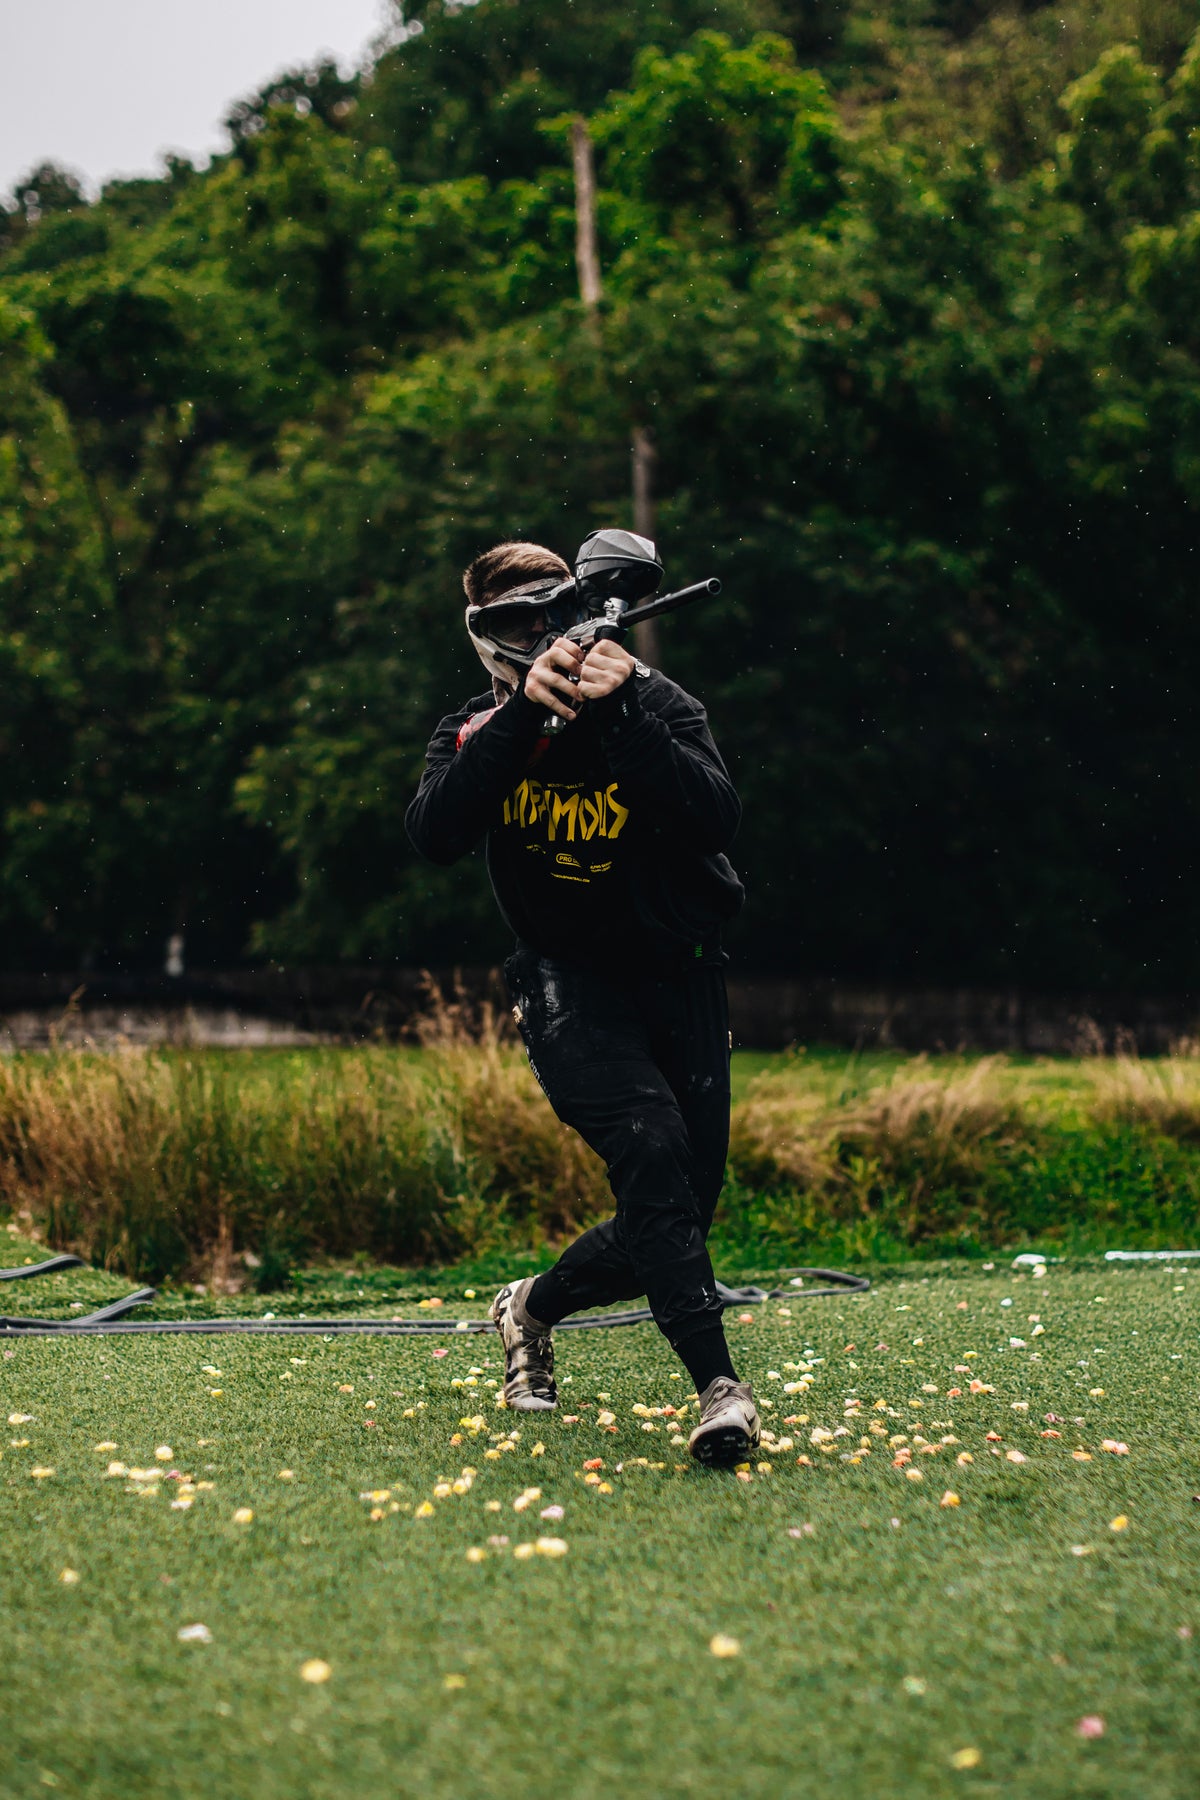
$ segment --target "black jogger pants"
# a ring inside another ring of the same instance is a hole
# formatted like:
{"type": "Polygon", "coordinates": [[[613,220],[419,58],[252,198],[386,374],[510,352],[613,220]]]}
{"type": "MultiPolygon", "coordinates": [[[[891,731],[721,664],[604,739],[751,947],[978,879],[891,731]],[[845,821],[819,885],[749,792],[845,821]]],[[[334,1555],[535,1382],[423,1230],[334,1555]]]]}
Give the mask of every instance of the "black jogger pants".
{"type": "Polygon", "coordinates": [[[654,1318],[673,1346],[721,1322],[722,1309],[706,1244],[724,1175],[729,1133],[729,1025],[723,969],[710,966],[685,967],[662,976],[621,973],[548,960],[522,948],[504,965],[515,1016],[534,1071],[556,1113],[604,1159],[615,1200],[615,1216],[586,1231],[539,1282],[539,1292],[553,1291],[558,1319],[580,1310],[646,1297],[654,1318]]]}

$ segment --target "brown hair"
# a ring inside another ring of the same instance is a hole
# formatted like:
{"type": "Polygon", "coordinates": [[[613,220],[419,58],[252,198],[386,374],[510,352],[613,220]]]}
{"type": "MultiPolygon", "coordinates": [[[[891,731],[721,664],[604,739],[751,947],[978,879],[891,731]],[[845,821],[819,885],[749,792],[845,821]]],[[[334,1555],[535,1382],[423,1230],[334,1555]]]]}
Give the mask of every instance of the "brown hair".
{"type": "Polygon", "coordinates": [[[523,541],[507,541],[496,545],[476,558],[463,573],[463,586],[469,605],[488,605],[514,588],[539,577],[564,578],[570,576],[570,568],[560,556],[543,546],[523,541]]]}

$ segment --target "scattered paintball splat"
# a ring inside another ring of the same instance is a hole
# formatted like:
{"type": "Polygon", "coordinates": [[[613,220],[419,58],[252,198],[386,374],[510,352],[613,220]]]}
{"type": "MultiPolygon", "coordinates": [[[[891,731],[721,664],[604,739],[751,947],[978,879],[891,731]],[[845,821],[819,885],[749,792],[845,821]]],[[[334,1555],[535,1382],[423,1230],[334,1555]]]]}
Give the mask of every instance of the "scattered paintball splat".
{"type": "Polygon", "coordinates": [[[1099,1715],[1086,1715],[1078,1721],[1076,1728],[1077,1735],[1085,1739],[1098,1739],[1104,1735],[1106,1727],[1104,1718],[1099,1715]]]}
{"type": "Polygon", "coordinates": [[[709,1648],[712,1655],[720,1659],[729,1659],[737,1657],[741,1650],[741,1644],[739,1640],[731,1636],[721,1633],[717,1633],[710,1639],[709,1648]]]}

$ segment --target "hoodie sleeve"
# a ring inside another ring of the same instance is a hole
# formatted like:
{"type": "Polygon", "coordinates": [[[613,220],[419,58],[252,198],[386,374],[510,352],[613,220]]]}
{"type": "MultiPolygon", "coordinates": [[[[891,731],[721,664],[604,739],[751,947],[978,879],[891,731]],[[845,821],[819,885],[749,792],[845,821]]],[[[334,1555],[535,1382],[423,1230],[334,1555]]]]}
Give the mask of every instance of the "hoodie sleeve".
{"type": "Polygon", "coordinates": [[[705,855],[724,852],[733,840],[741,817],[741,804],[711,734],[704,706],[663,677],[654,680],[644,701],[641,680],[634,675],[603,701],[594,702],[603,746],[612,771],[643,812],[661,821],[662,827],[705,855]]]}
{"type": "Polygon", "coordinates": [[[482,839],[504,798],[523,773],[542,732],[543,711],[519,689],[480,726],[460,741],[460,732],[478,708],[471,706],[442,720],[428,746],[425,769],[416,794],[407,811],[405,824],[410,840],[421,855],[437,865],[451,865],[469,852],[482,839]]]}

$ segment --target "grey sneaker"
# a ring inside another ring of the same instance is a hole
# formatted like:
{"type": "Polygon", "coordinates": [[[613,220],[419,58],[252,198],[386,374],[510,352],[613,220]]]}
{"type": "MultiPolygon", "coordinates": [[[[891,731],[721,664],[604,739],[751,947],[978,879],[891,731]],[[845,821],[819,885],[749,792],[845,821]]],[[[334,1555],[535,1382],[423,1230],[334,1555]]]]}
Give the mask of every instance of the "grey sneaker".
{"type": "Polygon", "coordinates": [[[728,1466],[744,1460],[758,1447],[760,1439],[760,1420],[754,1403],[750,1384],[717,1376],[699,1397],[701,1420],[689,1437],[689,1450],[697,1461],[707,1466],[728,1466]]]}
{"type": "Polygon", "coordinates": [[[528,1412],[551,1410],[557,1406],[557,1391],[553,1376],[554,1357],[550,1329],[528,1314],[524,1303],[534,1278],[527,1278],[502,1288],[491,1303],[490,1315],[496,1325],[505,1349],[504,1399],[511,1409],[528,1412]]]}

